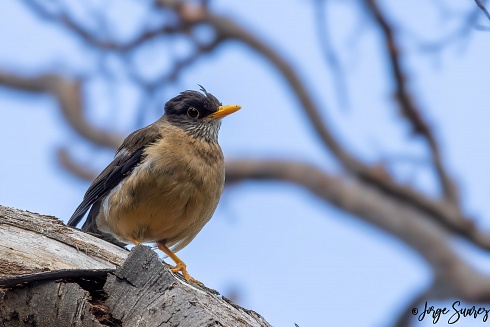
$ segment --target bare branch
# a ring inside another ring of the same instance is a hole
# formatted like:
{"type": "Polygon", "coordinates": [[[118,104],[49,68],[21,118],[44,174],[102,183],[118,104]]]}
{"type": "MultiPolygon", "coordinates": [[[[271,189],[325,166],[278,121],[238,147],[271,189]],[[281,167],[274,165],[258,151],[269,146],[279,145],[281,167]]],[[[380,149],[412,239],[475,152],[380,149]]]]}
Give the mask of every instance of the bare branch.
{"type": "Polygon", "coordinates": [[[216,49],[224,40],[218,37],[209,42],[205,43],[201,43],[194,39],[196,49],[193,53],[186,57],[175,61],[173,64],[171,69],[162,76],[150,83],[141,82],[148,91],[152,92],[156,89],[161,87],[161,86],[171,82],[175,82],[176,80],[186,68],[188,68],[198,60],[202,58],[206,54],[216,49]]]}
{"type": "Polygon", "coordinates": [[[490,21],[490,14],[480,0],[475,0],[475,2],[477,5],[486,16],[490,21]]]}
{"type": "Polygon", "coordinates": [[[490,276],[484,275],[470,266],[452,247],[450,234],[437,222],[429,215],[374,189],[362,182],[345,178],[331,176],[315,167],[301,162],[288,162],[276,160],[253,160],[241,159],[226,162],[226,179],[229,184],[237,183],[245,180],[278,181],[290,182],[306,189],[318,197],[343,211],[348,212],[376,226],[403,241],[422,256],[430,265],[434,271],[438,287],[436,295],[440,298],[448,298],[455,297],[474,302],[481,302],[490,301],[490,276]]]}
{"type": "Polygon", "coordinates": [[[57,155],[58,161],[62,167],[72,174],[83,180],[89,181],[93,181],[97,176],[96,172],[87,168],[83,165],[75,161],[70,154],[67,148],[61,148],[57,151],[57,155]]]}
{"type": "Polygon", "coordinates": [[[36,1],[32,0],[24,0],[24,3],[35,13],[42,18],[57,24],[60,24],[68,30],[72,32],[82,40],[88,44],[97,48],[110,51],[117,51],[123,53],[125,53],[137,48],[143,44],[163,35],[170,34],[174,34],[182,31],[182,26],[172,26],[166,25],[144,31],[143,31],[134,39],[128,42],[118,42],[111,40],[104,40],[97,37],[97,33],[93,32],[87,30],[71,18],[68,14],[64,13],[55,14],[50,12],[36,1]]]}
{"type": "Polygon", "coordinates": [[[461,42],[467,38],[468,38],[473,29],[488,31],[490,28],[482,26],[476,24],[477,18],[481,12],[476,8],[469,13],[465,15],[466,17],[462,19],[462,23],[455,29],[451,32],[445,36],[438,40],[428,41],[420,41],[420,37],[416,36],[414,37],[420,45],[419,46],[420,50],[427,52],[437,52],[442,50],[443,48],[455,43],[456,42],[461,42]]]}
{"type": "Polygon", "coordinates": [[[347,108],[349,107],[349,101],[347,85],[344,76],[343,68],[334,48],[332,43],[330,41],[330,36],[328,32],[329,28],[327,25],[326,13],[325,12],[327,1],[325,0],[315,0],[316,27],[320,45],[321,45],[325,59],[332,72],[334,81],[334,85],[340,105],[347,108]]]}
{"type": "Polygon", "coordinates": [[[57,75],[50,74],[34,76],[22,76],[3,71],[0,71],[0,85],[22,91],[50,94],[56,99],[63,115],[67,122],[83,137],[100,146],[112,148],[116,148],[121,144],[122,140],[121,135],[94,126],[84,118],[84,114],[82,88],[82,81],[80,80],[67,78],[57,75]]]}
{"type": "Polygon", "coordinates": [[[433,163],[443,190],[446,199],[456,204],[459,204],[459,197],[454,183],[449,176],[442,162],[439,146],[431,129],[423,117],[420,110],[414,102],[413,97],[408,89],[407,82],[407,77],[400,62],[400,53],[398,45],[393,32],[393,28],[386,19],[375,0],[367,0],[366,2],[382,32],[385,40],[386,50],[390,59],[392,75],[397,88],[395,92],[395,96],[398,102],[402,114],[411,124],[415,133],[423,136],[431,150],[433,163]]]}

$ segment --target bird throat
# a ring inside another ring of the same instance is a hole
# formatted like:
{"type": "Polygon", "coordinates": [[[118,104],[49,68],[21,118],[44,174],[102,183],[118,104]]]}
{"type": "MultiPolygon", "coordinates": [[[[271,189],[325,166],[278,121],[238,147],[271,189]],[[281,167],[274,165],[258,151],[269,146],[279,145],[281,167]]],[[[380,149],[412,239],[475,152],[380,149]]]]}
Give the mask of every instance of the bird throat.
{"type": "Polygon", "coordinates": [[[182,129],[189,135],[197,139],[201,139],[206,141],[210,143],[218,143],[218,135],[221,125],[221,119],[213,119],[213,120],[205,118],[199,121],[190,121],[174,120],[176,121],[168,120],[171,124],[182,129]]]}

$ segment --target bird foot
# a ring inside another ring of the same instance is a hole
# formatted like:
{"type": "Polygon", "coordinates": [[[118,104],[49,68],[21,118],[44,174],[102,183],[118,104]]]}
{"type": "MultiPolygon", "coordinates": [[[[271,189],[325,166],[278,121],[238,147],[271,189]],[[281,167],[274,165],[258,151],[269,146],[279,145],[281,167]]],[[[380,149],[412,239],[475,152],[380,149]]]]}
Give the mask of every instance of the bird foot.
{"type": "Polygon", "coordinates": [[[175,273],[176,273],[180,272],[188,282],[196,283],[201,285],[204,284],[190,276],[188,272],[187,273],[186,265],[185,263],[181,261],[176,264],[176,266],[170,266],[170,270],[175,273]]]}

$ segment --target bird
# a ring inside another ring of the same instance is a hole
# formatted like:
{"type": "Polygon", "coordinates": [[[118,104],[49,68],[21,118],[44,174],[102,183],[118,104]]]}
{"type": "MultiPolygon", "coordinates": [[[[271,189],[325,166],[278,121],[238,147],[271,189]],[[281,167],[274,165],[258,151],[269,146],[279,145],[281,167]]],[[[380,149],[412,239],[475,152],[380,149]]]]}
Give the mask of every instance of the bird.
{"type": "Polygon", "coordinates": [[[224,156],[217,140],[222,118],[241,109],[239,105],[224,105],[213,95],[200,85],[200,91],[185,90],[164,104],[164,114],[155,122],[130,134],[115,153],[114,159],[95,179],[87,190],[81,203],[76,209],[67,224],[76,227],[89,210],[87,217],[81,229],[124,244],[156,243],[157,247],[175,262],[175,266],[171,266],[171,271],[175,273],[180,272],[188,282],[201,283],[189,275],[185,263],[175,254],[191,242],[213,215],[223,191],[225,179],[224,156]]]}

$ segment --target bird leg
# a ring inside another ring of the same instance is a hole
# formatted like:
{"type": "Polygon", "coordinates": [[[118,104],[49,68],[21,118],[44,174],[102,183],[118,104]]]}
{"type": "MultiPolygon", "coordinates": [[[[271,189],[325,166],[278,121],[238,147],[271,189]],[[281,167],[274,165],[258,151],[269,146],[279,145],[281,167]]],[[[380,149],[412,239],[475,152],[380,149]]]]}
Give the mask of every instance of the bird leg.
{"type": "MultiPolygon", "coordinates": [[[[172,268],[170,268],[172,272],[176,273],[180,271],[184,277],[188,282],[192,282],[200,284],[202,284],[201,282],[195,279],[189,275],[186,268],[186,264],[174,253],[163,243],[159,242],[157,242],[157,247],[163,252],[171,258],[176,264],[176,266],[169,266],[172,268]]],[[[138,240],[138,239],[131,235],[127,237],[134,245],[140,245],[143,243],[138,240]]]]}
{"type": "Polygon", "coordinates": [[[135,237],[131,235],[127,236],[127,237],[133,244],[137,246],[137,245],[141,245],[143,243],[140,241],[135,237]]]}
{"type": "Polygon", "coordinates": [[[159,242],[157,242],[157,247],[163,252],[171,258],[176,264],[176,266],[171,266],[171,271],[175,273],[179,272],[180,271],[184,277],[188,282],[192,282],[200,284],[202,284],[201,282],[197,280],[190,276],[186,269],[186,264],[172,251],[163,243],[159,242]]]}

